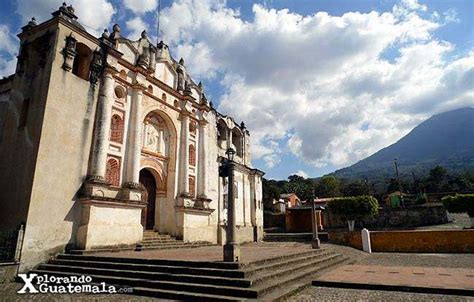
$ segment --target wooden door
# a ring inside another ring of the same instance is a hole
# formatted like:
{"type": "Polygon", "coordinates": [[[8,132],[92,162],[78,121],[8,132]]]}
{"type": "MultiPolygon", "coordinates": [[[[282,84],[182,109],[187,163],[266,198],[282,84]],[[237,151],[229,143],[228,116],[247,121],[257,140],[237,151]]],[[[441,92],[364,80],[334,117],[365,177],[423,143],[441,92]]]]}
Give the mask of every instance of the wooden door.
{"type": "Polygon", "coordinates": [[[146,197],[147,205],[142,212],[142,224],[145,230],[153,230],[155,221],[155,214],[156,192],[156,184],[155,179],[152,173],[145,169],[140,172],[140,182],[146,189],[145,193],[146,197]]]}

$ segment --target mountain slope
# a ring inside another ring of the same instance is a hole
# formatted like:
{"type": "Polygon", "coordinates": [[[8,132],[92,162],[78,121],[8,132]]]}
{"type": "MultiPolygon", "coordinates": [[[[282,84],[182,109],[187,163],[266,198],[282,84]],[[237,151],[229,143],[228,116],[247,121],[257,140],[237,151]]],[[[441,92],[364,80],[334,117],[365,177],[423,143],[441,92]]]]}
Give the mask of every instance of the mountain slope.
{"type": "Polygon", "coordinates": [[[441,165],[448,169],[455,172],[474,168],[474,108],[468,107],[447,112],[436,115],[421,123],[405,136],[395,143],[385,148],[349,167],[338,170],[330,174],[337,177],[350,179],[357,178],[365,178],[369,180],[377,178],[383,178],[394,177],[394,159],[397,157],[401,173],[406,175],[412,172],[423,174],[436,165],[441,165]]]}

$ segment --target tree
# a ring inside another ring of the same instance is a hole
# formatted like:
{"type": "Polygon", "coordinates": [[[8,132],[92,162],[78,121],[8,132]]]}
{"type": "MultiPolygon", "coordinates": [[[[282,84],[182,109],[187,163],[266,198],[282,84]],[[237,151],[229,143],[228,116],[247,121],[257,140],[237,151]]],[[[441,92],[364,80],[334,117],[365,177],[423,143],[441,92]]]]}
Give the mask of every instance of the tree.
{"type": "Polygon", "coordinates": [[[288,182],[286,182],[283,186],[283,191],[286,193],[294,193],[302,200],[307,200],[312,198],[313,182],[311,179],[306,179],[303,177],[296,175],[292,175],[288,177],[288,182]]]}
{"type": "MultiPolygon", "coordinates": [[[[366,218],[372,217],[378,214],[378,202],[374,197],[370,196],[359,196],[357,197],[350,197],[336,198],[328,202],[328,210],[331,214],[336,215],[347,221],[362,220],[366,218]]],[[[351,230],[351,227],[348,228],[351,230]]]]}
{"type": "Polygon", "coordinates": [[[320,197],[324,198],[331,197],[336,197],[341,196],[341,193],[340,182],[336,177],[332,176],[323,176],[317,183],[315,187],[317,196],[320,197]]]}
{"type": "Polygon", "coordinates": [[[262,186],[263,194],[263,198],[264,208],[268,210],[271,210],[273,206],[273,199],[274,199],[278,200],[281,193],[283,193],[282,186],[283,185],[279,185],[279,182],[275,180],[268,180],[264,178],[263,179],[262,186]]]}
{"type": "Polygon", "coordinates": [[[430,192],[438,192],[443,191],[449,187],[445,185],[447,185],[448,174],[446,169],[439,165],[430,170],[428,178],[426,179],[426,183],[425,185],[426,189],[430,192]]]}
{"type": "Polygon", "coordinates": [[[369,195],[373,194],[372,189],[368,181],[364,180],[356,180],[354,181],[345,183],[343,182],[341,186],[343,187],[341,189],[343,196],[356,196],[369,195]]]}

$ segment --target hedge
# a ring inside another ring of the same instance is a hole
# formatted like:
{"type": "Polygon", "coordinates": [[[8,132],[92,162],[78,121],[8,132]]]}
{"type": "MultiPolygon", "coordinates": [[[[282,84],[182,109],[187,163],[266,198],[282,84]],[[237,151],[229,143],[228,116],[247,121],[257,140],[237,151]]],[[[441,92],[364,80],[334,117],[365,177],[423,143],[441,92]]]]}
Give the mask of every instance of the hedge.
{"type": "Polygon", "coordinates": [[[469,217],[474,217],[474,194],[455,194],[457,195],[443,197],[442,202],[445,207],[449,212],[454,213],[468,213],[469,217]]]}
{"type": "Polygon", "coordinates": [[[358,196],[356,197],[349,197],[337,198],[332,200],[328,202],[328,211],[334,215],[337,215],[346,220],[360,220],[378,215],[378,202],[374,197],[370,196],[358,196]]]}

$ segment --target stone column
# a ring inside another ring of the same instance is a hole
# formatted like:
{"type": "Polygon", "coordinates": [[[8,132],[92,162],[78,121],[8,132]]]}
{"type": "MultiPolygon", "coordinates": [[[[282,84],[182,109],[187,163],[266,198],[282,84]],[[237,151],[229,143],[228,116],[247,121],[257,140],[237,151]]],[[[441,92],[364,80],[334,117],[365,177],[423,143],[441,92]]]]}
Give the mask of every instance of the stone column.
{"type": "Polygon", "coordinates": [[[129,122],[128,148],[127,176],[125,182],[125,186],[130,187],[139,187],[139,178],[142,143],[142,135],[143,121],[141,120],[142,114],[142,108],[143,92],[146,87],[140,84],[135,84],[133,87],[132,98],[129,122]]]}
{"type": "Polygon", "coordinates": [[[198,182],[198,198],[203,201],[207,201],[207,197],[206,190],[207,192],[206,184],[207,170],[206,164],[207,144],[207,136],[206,129],[207,121],[203,120],[199,122],[199,146],[198,150],[199,154],[198,163],[198,171],[199,175],[198,182]]]}
{"type": "Polygon", "coordinates": [[[107,155],[109,143],[109,137],[111,120],[113,96],[114,92],[114,85],[115,81],[113,75],[118,71],[114,68],[108,67],[104,70],[100,88],[95,121],[95,129],[94,146],[93,148],[91,165],[89,174],[89,178],[98,181],[105,181],[107,155]]]}
{"type": "Polygon", "coordinates": [[[180,183],[181,185],[180,192],[182,197],[190,197],[189,186],[189,113],[183,109],[184,110],[181,114],[181,125],[182,129],[181,134],[182,134],[181,141],[181,160],[182,164],[181,173],[181,179],[180,183]]]}
{"type": "Polygon", "coordinates": [[[223,248],[224,252],[224,262],[240,262],[240,248],[236,241],[236,220],[235,213],[234,182],[234,173],[235,165],[233,161],[228,160],[227,164],[228,166],[228,216],[226,234],[226,243],[223,248]]]}

